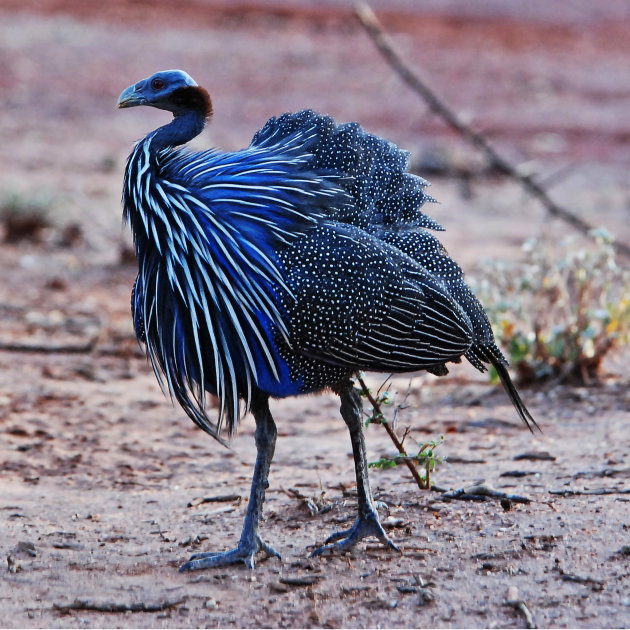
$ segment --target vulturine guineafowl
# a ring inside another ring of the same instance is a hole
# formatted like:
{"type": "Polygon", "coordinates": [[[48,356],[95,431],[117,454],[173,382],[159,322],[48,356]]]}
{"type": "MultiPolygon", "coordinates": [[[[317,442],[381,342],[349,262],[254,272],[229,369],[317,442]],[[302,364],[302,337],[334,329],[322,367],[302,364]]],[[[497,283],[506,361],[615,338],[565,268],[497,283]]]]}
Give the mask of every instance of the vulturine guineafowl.
{"type": "Polygon", "coordinates": [[[391,548],[397,549],[381,526],[369,486],[359,397],[351,384],[351,377],[360,370],[397,373],[424,370],[440,375],[447,373],[446,363],[467,359],[479,370],[492,363],[522,420],[531,428],[533,420],[512,384],[483,308],[464,281],[462,272],[430,231],[443,229],[423,212],[425,181],[407,172],[408,155],[393,144],[363,131],[357,123],[338,125],[330,118],[307,110],[270,119],[255,135],[248,149],[235,152],[191,152],[178,148],[199,134],[213,112],[209,94],[182,70],[162,71],[129,87],[119,96],[118,108],[146,105],[170,111],[174,119],[138,142],[127,163],[123,191],[124,214],[133,232],[139,268],[131,299],[136,335],[145,348],[159,380],[197,425],[221,441],[234,432],[242,410],[251,410],[256,424],[257,458],[245,521],[238,546],[231,551],[195,554],[181,570],[203,569],[241,561],[252,568],[256,552],[280,555],[259,536],[259,525],[277,433],[267,400],[331,389],[341,397],[341,414],[350,432],[357,478],[358,516],[351,529],[333,534],[314,554],[330,549],[345,551],[370,534],[391,548]],[[219,399],[219,410],[211,414],[205,403],[208,392],[219,399]]]}

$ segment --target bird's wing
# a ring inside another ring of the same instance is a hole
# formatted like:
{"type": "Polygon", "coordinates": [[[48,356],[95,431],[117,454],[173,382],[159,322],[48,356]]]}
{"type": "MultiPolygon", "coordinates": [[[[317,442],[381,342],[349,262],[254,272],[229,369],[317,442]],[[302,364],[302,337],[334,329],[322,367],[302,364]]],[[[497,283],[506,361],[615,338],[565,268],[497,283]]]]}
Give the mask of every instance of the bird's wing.
{"type": "Polygon", "coordinates": [[[289,337],[294,350],[312,358],[354,370],[361,369],[399,372],[438,367],[446,361],[457,360],[472,344],[472,328],[469,318],[449,294],[446,286],[404,253],[351,226],[329,223],[317,228],[298,241],[282,255],[294,299],[287,307],[290,325],[289,337]]]}

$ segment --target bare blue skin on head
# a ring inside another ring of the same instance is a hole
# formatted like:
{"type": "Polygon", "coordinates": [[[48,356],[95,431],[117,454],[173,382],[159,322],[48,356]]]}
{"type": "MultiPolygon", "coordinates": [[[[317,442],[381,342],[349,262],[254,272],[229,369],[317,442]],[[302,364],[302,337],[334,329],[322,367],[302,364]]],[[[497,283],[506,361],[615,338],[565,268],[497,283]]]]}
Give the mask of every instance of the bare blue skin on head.
{"type": "Polygon", "coordinates": [[[186,73],[180,70],[169,70],[156,73],[150,77],[142,80],[124,90],[118,100],[118,108],[125,108],[142,105],[148,105],[176,113],[177,109],[169,98],[175,90],[187,87],[198,87],[197,83],[186,73]]]}
{"type": "Polygon", "coordinates": [[[370,489],[363,433],[361,400],[350,379],[360,370],[398,373],[425,370],[441,376],[449,371],[445,364],[465,358],[480,371],[493,364],[522,421],[536,426],[509,377],[506,361],[496,345],[484,309],[464,281],[462,272],[432,232],[443,228],[423,212],[424,204],[433,200],[423,192],[427,182],[407,172],[408,155],[393,144],[364,132],[356,122],[338,126],[332,119],[307,110],[270,119],[243,151],[193,153],[179,148],[200,133],[213,112],[209,94],[182,70],[167,70],[137,82],[122,92],[117,107],[151,106],[173,113],[172,121],[149,134],[136,145],[127,163],[123,192],[124,213],[134,236],[139,272],[131,295],[135,330],[162,385],[200,428],[223,442],[222,431],[233,434],[244,406],[255,417],[257,456],[248,507],[239,544],[231,551],[196,554],[180,570],[195,570],[241,562],[253,568],[256,553],[281,557],[258,533],[277,432],[268,404],[269,396],[279,398],[331,389],[341,397],[341,414],[348,427],[354,455],[359,512],[352,528],[334,534],[311,554],[348,550],[365,537],[374,536],[389,548],[398,550],[381,526],[370,489]],[[217,396],[221,405],[215,418],[206,410],[206,393],[217,396]]]}

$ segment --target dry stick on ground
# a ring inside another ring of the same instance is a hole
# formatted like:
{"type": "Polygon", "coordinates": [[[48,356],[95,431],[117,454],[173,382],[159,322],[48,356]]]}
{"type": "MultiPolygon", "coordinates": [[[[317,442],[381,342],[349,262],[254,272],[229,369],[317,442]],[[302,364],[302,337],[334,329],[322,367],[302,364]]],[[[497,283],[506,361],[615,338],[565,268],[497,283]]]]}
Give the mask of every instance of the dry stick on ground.
{"type": "Polygon", "coordinates": [[[619,494],[630,494],[630,488],[598,488],[596,489],[574,490],[573,489],[549,490],[549,494],[565,497],[580,495],[596,495],[619,494]]]}
{"type": "Polygon", "coordinates": [[[380,417],[382,425],[385,429],[398,451],[405,459],[403,460],[420,489],[426,489],[429,482],[428,477],[426,485],[422,479],[417,469],[413,458],[408,457],[403,445],[396,434],[390,423],[386,421],[382,412],[380,403],[374,399],[363,379],[359,376],[357,379],[362,389],[364,394],[374,409],[376,415],[380,417]]]}
{"type": "Polygon", "coordinates": [[[510,606],[521,613],[525,618],[526,624],[526,628],[531,629],[535,629],[536,627],[532,614],[525,603],[520,597],[516,587],[510,587],[508,590],[508,596],[505,604],[510,606]]]}
{"type": "Polygon", "coordinates": [[[531,499],[520,495],[510,494],[495,489],[483,483],[477,483],[470,486],[448,491],[444,489],[434,486],[433,489],[443,493],[442,498],[448,500],[485,500],[485,497],[500,499],[504,499],[519,503],[530,503],[531,499]]]}
{"type": "Polygon", "coordinates": [[[109,613],[146,612],[156,612],[172,608],[178,606],[186,601],[186,597],[181,597],[176,599],[153,603],[137,602],[133,603],[105,602],[101,602],[75,599],[72,603],[64,604],[54,604],[54,608],[61,612],[67,613],[74,610],[86,610],[109,613]]]}
{"type": "MultiPolygon", "coordinates": [[[[526,191],[541,202],[549,214],[566,222],[581,233],[588,235],[592,229],[591,225],[567,209],[554,202],[545,189],[530,176],[519,172],[517,167],[501,155],[483,135],[474,131],[459,118],[434,92],[408,64],[397,50],[392,40],[387,34],[371,8],[366,3],[355,4],[355,11],[360,23],[371,38],[378,49],[401,79],[421,96],[432,111],[443,119],[458,133],[471,144],[482,152],[491,164],[498,170],[520,183],[526,191]]],[[[613,246],[618,253],[630,258],[630,246],[622,242],[614,241],[613,246]]]]}
{"type": "Polygon", "coordinates": [[[24,353],[33,353],[52,354],[56,353],[65,354],[82,354],[92,352],[96,346],[98,339],[99,338],[95,337],[84,343],[54,344],[44,344],[25,342],[4,342],[0,341],[0,350],[11,352],[24,353]]]}

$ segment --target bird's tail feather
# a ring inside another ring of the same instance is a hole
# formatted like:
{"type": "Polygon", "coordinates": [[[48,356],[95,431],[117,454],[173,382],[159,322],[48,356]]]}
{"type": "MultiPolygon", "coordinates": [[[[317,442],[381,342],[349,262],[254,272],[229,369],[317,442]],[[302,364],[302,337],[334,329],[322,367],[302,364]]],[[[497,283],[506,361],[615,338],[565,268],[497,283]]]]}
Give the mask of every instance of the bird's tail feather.
{"type": "Polygon", "coordinates": [[[503,386],[510,398],[517,412],[529,430],[534,434],[534,427],[540,431],[542,431],[528,410],[521,398],[508,372],[506,365],[491,355],[489,355],[490,361],[495,369],[503,386]]]}

